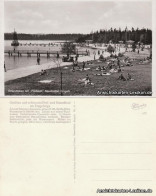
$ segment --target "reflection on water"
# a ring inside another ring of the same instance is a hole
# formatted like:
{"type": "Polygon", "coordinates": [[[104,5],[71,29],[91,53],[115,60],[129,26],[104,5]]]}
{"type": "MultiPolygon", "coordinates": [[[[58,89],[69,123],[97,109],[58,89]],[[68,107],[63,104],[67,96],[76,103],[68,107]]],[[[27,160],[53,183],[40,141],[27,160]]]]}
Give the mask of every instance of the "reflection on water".
{"type": "MultiPolygon", "coordinates": [[[[37,63],[37,57],[30,57],[24,56],[20,57],[14,56],[9,57],[8,55],[5,55],[5,65],[7,70],[15,69],[18,68],[28,66],[36,65],[37,63]]],[[[41,56],[40,64],[46,63],[52,61],[51,57],[50,59],[44,56],[45,57],[41,56]]]]}
{"type": "MultiPolygon", "coordinates": [[[[14,50],[14,47],[16,51],[21,50],[37,50],[54,51],[60,51],[61,49],[61,45],[63,41],[59,41],[37,40],[19,40],[19,43],[23,45],[21,46],[22,45],[15,47],[11,46],[11,42],[12,41],[9,40],[5,41],[5,50],[14,50]],[[42,45],[45,44],[47,45],[42,45]],[[49,44],[50,42],[50,46],[49,44]]],[[[37,63],[37,58],[36,56],[28,57],[25,55],[21,56],[23,57],[14,56],[10,56],[10,58],[8,54],[5,54],[5,61],[6,69],[9,70],[18,68],[28,66],[36,65],[37,63]]],[[[51,61],[52,55],[50,59],[45,56],[41,56],[40,63],[41,64],[46,63],[51,61]]]]}
{"type": "MultiPolygon", "coordinates": [[[[14,48],[15,48],[16,51],[21,50],[30,50],[30,51],[34,50],[34,51],[36,50],[41,51],[39,50],[52,51],[60,51],[63,44],[64,40],[60,41],[42,40],[19,40],[20,46],[15,47],[14,46],[11,46],[11,42],[12,41],[8,40],[4,42],[5,46],[5,50],[14,50],[14,48]]],[[[36,55],[29,57],[26,56],[28,55],[22,55],[21,57],[15,56],[10,56],[10,58],[8,54],[5,54],[5,65],[7,70],[10,70],[22,67],[36,65],[37,63],[37,59],[36,55]]],[[[46,63],[52,61],[53,56],[51,54],[51,58],[47,58],[46,55],[41,55],[40,60],[40,64],[46,63]]],[[[82,48],[79,50],[84,51],[86,50],[86,48],[82,48]]],[[[92,54],[94,50],[90,49],[90,54],[92,54]]]]}

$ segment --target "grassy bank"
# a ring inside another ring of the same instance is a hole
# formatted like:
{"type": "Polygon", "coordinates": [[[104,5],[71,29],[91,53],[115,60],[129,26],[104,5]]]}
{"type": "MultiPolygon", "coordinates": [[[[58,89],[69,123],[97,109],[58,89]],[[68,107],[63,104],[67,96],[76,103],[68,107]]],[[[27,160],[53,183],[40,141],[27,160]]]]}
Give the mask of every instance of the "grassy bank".
{"type": "MultiPolygon", "coordinates": [[[[120,73],[117,72],[110,75],[98,76],[94,74],[101,73],[95,69],[99,66],[106,66],[107,62],[103,63],[96,60],[91,63],[93,64],[86,64],[85,68],[89,69],[81,71],[77,70],[74,73],[71,66],[61,68],[62,72],[62,83],[63,95],[68,96],[93,96],[100,95],[104,96],[117,95],[122,95],[138,96],[142,95],[145,96],[150,95],[152,84],[152,64],[150,61],[141,63],[139,59],[139,53],[136,59],[132,63],[134,64],[131,67],[127,66],[122,67],[122,73],[126,78],[128,73],[131,75],[134,80],[130,81],[128,80],[124,81],[122,80],[118,80],[120,73]],[[87,73],[91,79],[92,85],[86,84],[83,80],[86,76],[87,73]]],[[[7,95],[22,96],[20,95],[31,96],[56,96],[60,95],[60,71],[57,67],[52,69],[49,69],[45,75],[41,75],[38,73],[25,77],[10,81],[5,83],[5,94],[7,95]],[[51,80],[51,83],[41,83],[38,81],[43,81],[45,80],[51,80]]],[[[131,53],[127,53],[127,56],[134,58],[134,54],[131,53]]],[[[120,58],[122,65],[123,60],[125,57],[120,58]]],[[[140,60],[144,57],[140,56],[140,60]]],[[[82,67],[82,62],[79,66],[82,67]]]]}

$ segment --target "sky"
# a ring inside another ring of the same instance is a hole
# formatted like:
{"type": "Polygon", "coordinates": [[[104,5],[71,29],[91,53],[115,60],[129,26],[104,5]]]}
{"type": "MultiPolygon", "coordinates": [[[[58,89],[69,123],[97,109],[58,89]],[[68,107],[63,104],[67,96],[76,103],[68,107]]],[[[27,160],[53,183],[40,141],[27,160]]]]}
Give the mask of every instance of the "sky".
{"type": "Polygon", "coordinates": [[[5,32],[13,32],[14,28],[19,33],[45,33],[55,33],[59,34],[64,33],[83,33],[85,34],[94,31],[102,29],[119,28],[123,29],[127,26],[130,30],[132,27],[137,28],[148,28],[152,29],[152,6],[150,2],[146,1],[124,1],[77,1],[41,1],[5,1],[4,9],[5,13],[5,32]]]}

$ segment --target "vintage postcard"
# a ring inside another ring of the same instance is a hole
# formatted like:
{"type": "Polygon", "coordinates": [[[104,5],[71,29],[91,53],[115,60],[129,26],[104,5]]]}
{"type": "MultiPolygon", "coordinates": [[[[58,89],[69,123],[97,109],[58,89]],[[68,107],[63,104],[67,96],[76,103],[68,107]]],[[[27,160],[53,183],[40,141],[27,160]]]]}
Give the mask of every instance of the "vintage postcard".
{"type": "Polygon", "coordinates": [[[60,196],[97,196],[101,195],[105,196],[119,195],[124,196],[126,195],[155,196],[156,192],[156,143],[155,139],[156,131],[155,127],[156,105],[156,99],[142,98],[125,99],[121,98],[115,99],[105,98],[105,100],[96,98],[94,99],[78,99],[74,100],[69,98],[21,98],[7,98],[1,99],[0,106],[0,113],[1,117],[0,122],[0,196],[42,196],[44,195],[49,196],[53,195],[60,196]]]}
{"type": "Polygon", "coordinates": [[[155,20],[156,16],[156,1],[152,0],[68,0],[55,1],[51,0],[6,0],[0,2],[1,11],[0,18],[0,104],[0,196],[93,196],[104,195],[109,196],[124,195],[156,196],[156,130],[155,126],[156,106],[156,40],[155,36],[156,28],[155,20]]]}
{"type": "Polygon", "coordinates": [[[154,70],[152,62],[153,58],[152,54],[153,46],[152,31],[153,33],[152,18],[152,1],[4,1],[4,64],[3,68],[4,78],[4,96],[146,96],[150,97],[155,95],[155,74],[152,74],[154,70]]]}

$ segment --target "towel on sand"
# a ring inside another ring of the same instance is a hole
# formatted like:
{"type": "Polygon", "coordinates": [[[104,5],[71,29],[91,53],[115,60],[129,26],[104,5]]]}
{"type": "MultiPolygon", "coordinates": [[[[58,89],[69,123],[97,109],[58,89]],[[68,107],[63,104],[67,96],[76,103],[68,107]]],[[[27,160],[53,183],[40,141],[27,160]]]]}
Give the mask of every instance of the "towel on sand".
{"type": "Polygon", "coordinates": [[[96,74],[92,74],[98,76],[102,76],[107,75],[107,76],[112,74],[109,73],[100,73],[96,74]]]}
{"type": "Polygon", "coordinates": [[[42,80],[40,81],[37,82],[44,83],[50,83],[54,80],[42,80]]]}

